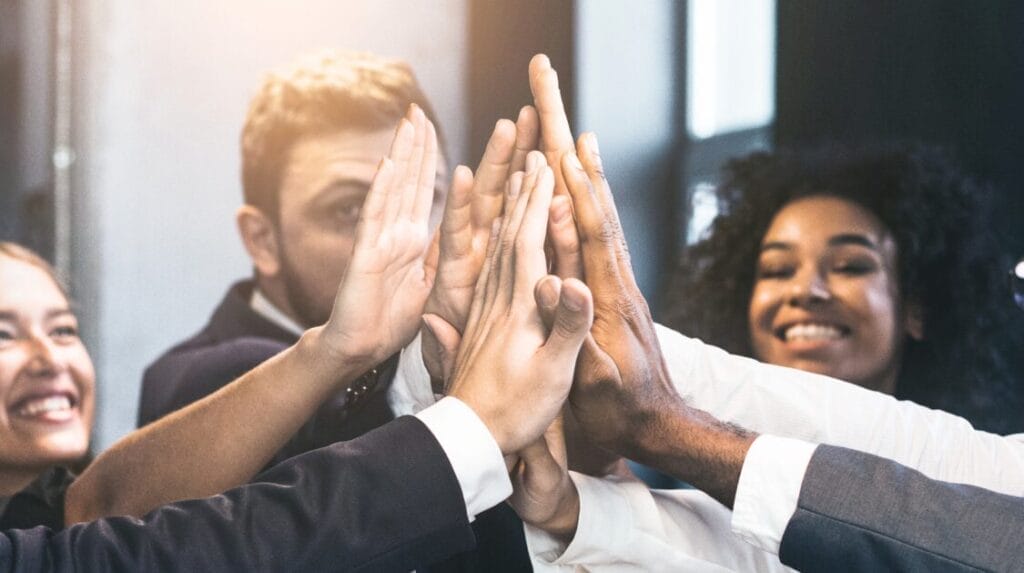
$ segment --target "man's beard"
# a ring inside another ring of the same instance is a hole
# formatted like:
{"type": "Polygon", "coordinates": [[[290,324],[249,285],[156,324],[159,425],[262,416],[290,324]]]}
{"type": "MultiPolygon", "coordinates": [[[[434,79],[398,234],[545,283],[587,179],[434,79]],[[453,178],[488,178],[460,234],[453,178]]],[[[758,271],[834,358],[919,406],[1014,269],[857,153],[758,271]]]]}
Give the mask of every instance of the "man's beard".
{"type": "Polygon", "coordinates": [[[325,310],[318,307],[314,293],[303,282],[291,263],[290,259],[282,245],[280,252],[280,262],[285,294],[288,303],[303,327],[308,328],[325,324],[330,316],[331,307],[325,310]]]}

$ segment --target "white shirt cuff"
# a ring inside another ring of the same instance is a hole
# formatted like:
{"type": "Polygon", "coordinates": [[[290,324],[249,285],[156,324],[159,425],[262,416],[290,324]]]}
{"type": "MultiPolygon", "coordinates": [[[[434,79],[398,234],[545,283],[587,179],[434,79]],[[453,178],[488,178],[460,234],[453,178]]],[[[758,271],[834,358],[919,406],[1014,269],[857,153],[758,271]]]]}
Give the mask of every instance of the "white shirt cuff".
{"type": "Polygon", "coordinates": [[[431,431],[442,447],[454,471],[463,493],[469,518],[471,522],[477,515],[507,499],[512,494],[512,486],[500,449],[484,423],[468,405],[453,397],[446,397],[437,403],[415,414],[431,431]]]}
{"type": "Polygon", "coordinates": [[[422,335],[418,334],[401,352],[394,379],[388,390],[387,399],[392,412],[397,416],[408,415],[413,415],[432,405],[440,399],[433,394],[430,377],[422,357],[422,335]]]}
{"type": "Polygon", "coordinates": [[[568,544],[538,528],[526,524],[527,544],[536,565],[547,566],[551,565],[558,566],[586,563],[599,563],[607,560],[607,556],[623,555],[626,547],[645,528],[633,518],[636,513],[628,497],[630,488],[642,488],[640,499],[651,498],[645,485],[638,481],[611,476],[604,478],[597,478],[571,471],[569,474],[579,494],[580,509],[576,532],[572,541],[568,544]]]}
{"type": "Polygon", "coordinates": [[[783,534],[796,509],[803,480],[810,460],[817,446],[804,441],[761,434],[752,444],[746,456],[740,475],[733,510],[732,531],[749,543],[764,550],[777,555],[783,534]]]}

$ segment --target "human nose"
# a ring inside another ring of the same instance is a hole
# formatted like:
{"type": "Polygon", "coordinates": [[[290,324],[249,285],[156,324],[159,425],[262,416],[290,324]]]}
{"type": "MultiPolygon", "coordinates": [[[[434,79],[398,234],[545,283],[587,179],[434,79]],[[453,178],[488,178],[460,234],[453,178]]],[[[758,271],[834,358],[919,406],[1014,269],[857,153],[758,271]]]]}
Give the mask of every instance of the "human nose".
{"type": "Polygon", "coordinates": [[[826,279],[818,269],[806,269],[793,276],[789,286],[788,303],[795,306],[819,303],[831,299],[832,294],[826,279]]]}
{"type": "Polygon", "coordinates": [[[51,375],[59,371],[61,367],[61,363],[58,352],[52,340],[48,337],[43,335],[33,334],[27,339],[29,356],[28,370],[30,374],[43,376],[51,375]]]}

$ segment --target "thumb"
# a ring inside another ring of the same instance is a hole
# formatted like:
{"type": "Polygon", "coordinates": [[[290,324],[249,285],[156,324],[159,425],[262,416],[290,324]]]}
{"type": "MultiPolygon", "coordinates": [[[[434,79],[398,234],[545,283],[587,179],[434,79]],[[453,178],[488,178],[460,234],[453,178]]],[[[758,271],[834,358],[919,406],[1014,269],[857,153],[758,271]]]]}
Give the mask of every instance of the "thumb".
{"type": "Polygon", "coordinates": [[[431,333],[438,343],[440,356],[437,357],[442,367],[442,375],[447,384],[453,370],[461,339],[461,335],[456,328],[438,315],[429,313],[422,316],[422,320],[427,330],[431,333]]]}
{"type": "Polygon", "coordinates": [[[562,281],[557,275],[547,275],[538,282],[535,288],[535,299],[538,306],[538,310],[545,328],[549,331],[553,327],[556,311],[561,293],[562,281]]]}
{"type": "Polygon", "coordinates": [[[439,264],[441,235],[443,235],[439,229],[434,234],[428,247],[424,259],[424,270],[426,281],[432,286],[437,273],[439,264]]]}
{"type": "Polygon", "coordinates": [[[545,348],[557,354],[566,353],[571,354],[575,358],[593,322],[593,299],[590,291],[586,285],[577,279],[570,278],[562,282],[560,293],[545,348]]]}

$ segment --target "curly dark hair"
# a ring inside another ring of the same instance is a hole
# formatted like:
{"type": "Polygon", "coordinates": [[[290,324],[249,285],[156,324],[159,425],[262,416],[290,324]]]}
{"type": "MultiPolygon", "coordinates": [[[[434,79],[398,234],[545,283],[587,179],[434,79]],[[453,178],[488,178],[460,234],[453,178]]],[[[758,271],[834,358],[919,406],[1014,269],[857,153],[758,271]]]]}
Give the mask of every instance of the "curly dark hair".
{"type": "Polygon", "coordinates": [[[1012,302],[1005,269],[1009,268],[1009,258],[1002,255],[989,221],[991,191],[967,178],[945,152],[916,143],[855,148],[832,145],[809,150],[757,153],[729,162],[717,191],[719,214],[702,241],[685,250],[666,299],[664,322],[671,327],[737,354],[753,356],[747,315],[761,240],[778,210],[793,200],[812,195],[827,195],[849,200],[874,213],[893,235],[897,246],[897,279],[902,301],[914,301],[922,309],[925,337],[921,341],[906,339],[896,391],[897,397],[964,415],[980,428],[1002,432],[1021,431],[1019,372],[1011,360],[1024,352],[1024,333],[1012,302]]]}

